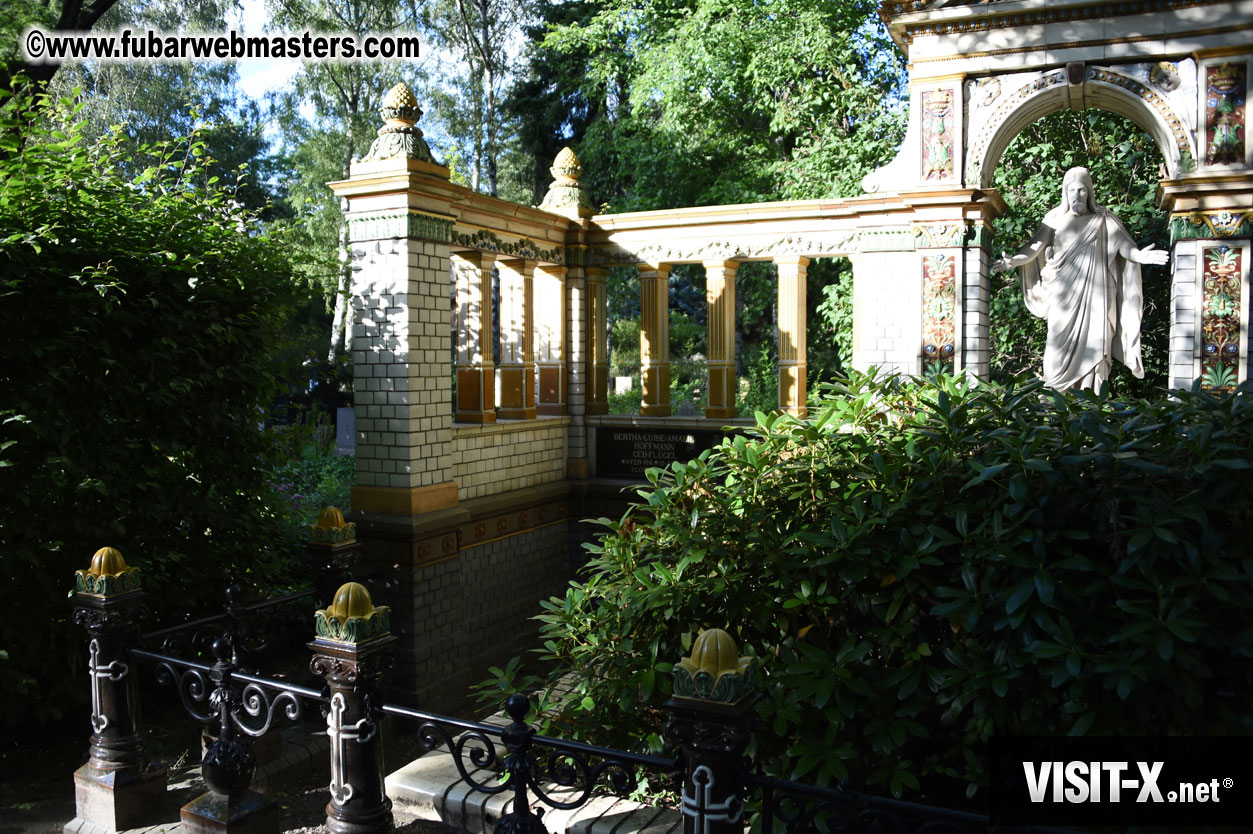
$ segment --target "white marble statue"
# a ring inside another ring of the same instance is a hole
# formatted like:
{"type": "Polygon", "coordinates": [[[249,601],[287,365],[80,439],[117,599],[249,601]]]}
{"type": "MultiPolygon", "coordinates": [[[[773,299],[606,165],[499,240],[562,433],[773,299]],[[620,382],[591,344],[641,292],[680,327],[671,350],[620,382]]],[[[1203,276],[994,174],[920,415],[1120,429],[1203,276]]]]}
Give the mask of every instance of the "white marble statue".
{"type": "Polygon", "coordinates": [[[1123,225],[1110,211],[1096,204],[1090,173],[1086,168],[1072,168],[1064,174],[1062,204],[1048,212],[1030,241],[1012,257],[1005,254],[992,265],[995,270],[1019,269],[1025,303],[1032,314],[1047,319],[1047,339],[1044,357],[1044,381],[1048,387],[1059,390],[1074,388],[1100,391],[1111,370],[1111,359],[1119,359],[1138,378],[1144,377],[1140,341],[1143,300],[1140,264],[1166,264],[1168,254],[1149,245],[1139,250],[1123,225]]]}

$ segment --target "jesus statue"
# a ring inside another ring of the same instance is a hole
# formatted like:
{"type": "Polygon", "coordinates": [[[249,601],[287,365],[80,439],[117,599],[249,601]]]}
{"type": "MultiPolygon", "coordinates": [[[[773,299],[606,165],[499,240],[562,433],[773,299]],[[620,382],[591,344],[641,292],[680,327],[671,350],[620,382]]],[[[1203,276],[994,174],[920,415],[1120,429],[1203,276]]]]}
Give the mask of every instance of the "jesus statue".
{"type": "Polygon", "coordinates": [[[1109,375],[1115,358],[1127,366],[1138,379],[1144,377],[1140,340],[1143,302],[1141,264],[1165,264],[1169,255],[1151,245],[1138,249],[1125,227],[1110,211],[1096,204],[1090,172],[1078,166],[1065,172],[1061,205],[1049,211],[1030,241],[1012,257],[1005,254],[991,265],[996,271],[1018,268],[1025,302],[1031,313],[1047,320],[1047,338],[1044,359],[1044,383],[1055,390],[1090,389],[1099,392],[1109,375]]]}

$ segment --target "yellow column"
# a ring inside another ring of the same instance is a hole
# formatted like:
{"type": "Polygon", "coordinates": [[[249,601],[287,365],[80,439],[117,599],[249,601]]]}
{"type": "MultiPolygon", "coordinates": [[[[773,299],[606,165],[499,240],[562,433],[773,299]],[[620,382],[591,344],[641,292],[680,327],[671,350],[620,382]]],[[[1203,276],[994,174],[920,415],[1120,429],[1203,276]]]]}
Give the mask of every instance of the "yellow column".
{"type": "Polygon", "coordinates": [[[709,418],[724,419],[736,416],[735,400],[737,391],[735,337],[735,280],[738,260],[705,261],[707,310],[707,361],[708,401],[705,415],[709,418]]]}
{"type": "Polygon", "coordinates": [[[807,416],[806,395],[807,356],[806,349],[806,283],[809,258],[802,256],[785,256],[775,258],[778,275],[777,304],[778,314],[778,362],[779,390],[778,402],[780,410],[798,417],[807,416]]]}
{"type": "Polygon", "coordinates": [[[641,290],[641,342],[642,416],[667,416],[671,414],[669,395],[670,383],[668,285],[670,264],[642,264],[638,266],[641,290]]]}
{"type": "Polygon", "coordinates": [[[587,366],[586,401],[586,414],[591,415],[608,413],[608,389],[609,363],[607,329],[607,269],[600,266],[588,266],[584,268],[586,306],[584,312],[587,338],[586,355],[587,366]]]}
{"type": "Polygon", "coordinates": [[[496,421],[495,404],[494,368],[491,344],[492,306],[491,275],[494,256],[482,251],[465,251],[452,253],[451,260],[455,278],[457,309],[457,395],[456,422],[491,423],[496,421]]]}
{"type": "Polygon", "coordinates": [[[538,384],[537,412],[543,414],[565,414],[567,401],[565,336],[566,330],[565,282],[567,267],[545,264],[537,267],[534,276],[534,298],[536,355],[535,360],[538,384]]]}
{"type": "Polygon", "coordinates": [[[503,419],[534,419],[536,415],[535,398],[533,277],[534,264],[520,259],[506,259],[498,261],[500,280],[500,373],[501,389],[498,416],[503,419]]]}

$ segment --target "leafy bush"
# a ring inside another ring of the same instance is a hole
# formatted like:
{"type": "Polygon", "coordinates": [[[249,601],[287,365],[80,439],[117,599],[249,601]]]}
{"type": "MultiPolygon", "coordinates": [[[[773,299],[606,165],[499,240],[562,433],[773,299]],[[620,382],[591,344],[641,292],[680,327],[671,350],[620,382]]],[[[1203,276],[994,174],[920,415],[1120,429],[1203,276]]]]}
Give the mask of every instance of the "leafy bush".
{"type": "Polygon", "coordinates": [[[290,540],[299,541],[307,534],[307,526],[326,505],[348,510],[352,482],[355,472],[355,457],[351,455],[336,455],[336,440],[333,427],[324,419],[316,419],[268,429],[280,460],[266,471],[270,487],[286,504],[286,519],[290,540]]]}
{"type": "Polygon", "coordinates": [[[283,244],[266,236],[226,189],[205,173],[203,147],[194,139],[146,148],[141,158],[123,157],[116,134],[89,146],[82,141],[68,102],[40,106],[0,91],[0,286],[4,315],[0,355],[0,490],[4,498],[0,544],[9,599],[0,642],[0,687],[5,723],[32,730],[76,707],[86,696],[82,631],[69,622],[73,571],[87,566],[95,549],[112,544],[143,569],[153,620],[218,600],[228,575],[247,585],[266,585],[286,578],[291,553],[278,504],[262,472],[274,458],[258,423],[274,392],[287,315],[298,300],[283,244]]]}
{"type": "MultiPolygon", "coordinates": [[[[983,755],[992,734],[1249,734],[1253,729],[1246,696],[1253,682],[1253,552],[1247,532],[1253,511],[1253,403],[1247,389],[1233,396],[1194,392],[1136,402],[1049,393],[1036,383],[972,386],[945,376],[931,385],[860,376],[827,388],[822,408],[807,422],[761,415],[753,438],[736,437],[690,462],[651,472],[640,503],[604,526],[585,579],[544,604],[541,656],[553,665],[547,684],[569,675],[574,693],[559,704],[546,704],[559,731],[609,744],[660,749],[661,704],[672,693],[669,673],[701,628],[724,627],[760,662],[763,694],[755,754],[774,773],[824,784],[839,782],[955,802],[987,782],[983,755]]],[[[516,663],[494,685],[513,686],[516,663]]]]}

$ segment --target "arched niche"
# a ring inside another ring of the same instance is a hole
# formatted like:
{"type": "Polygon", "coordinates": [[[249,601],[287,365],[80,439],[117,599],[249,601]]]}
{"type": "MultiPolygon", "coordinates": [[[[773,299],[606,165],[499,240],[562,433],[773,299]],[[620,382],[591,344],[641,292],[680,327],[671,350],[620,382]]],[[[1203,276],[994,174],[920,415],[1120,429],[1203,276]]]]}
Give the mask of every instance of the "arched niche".
{"type": "Polygon", "coordinates": [[[1164,96],[1134,77],[1108,67],[1081,66],[1065,68],[1045,73],[1005,96],[988,118],[968,152],[967,181],[980,188],[990,188],[1001,157],[1012,141],[1026,126],[1059,110],[1097,108],[1125,117],[1144,130],[1156,143],[1165,161],[1168,177],[1173,177],[1195,166],[1196,152],[1192,132],[1164,96]],[[1080,83],[1071,83],[1074,74],[1080,75],[1080,83]]]}

